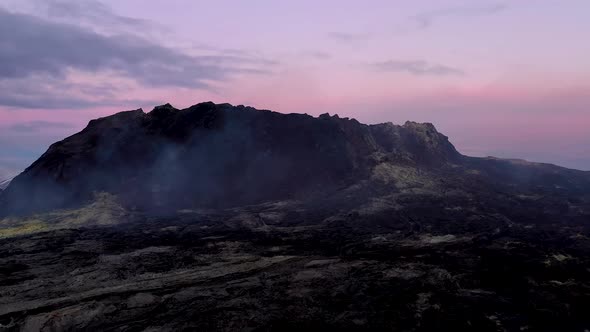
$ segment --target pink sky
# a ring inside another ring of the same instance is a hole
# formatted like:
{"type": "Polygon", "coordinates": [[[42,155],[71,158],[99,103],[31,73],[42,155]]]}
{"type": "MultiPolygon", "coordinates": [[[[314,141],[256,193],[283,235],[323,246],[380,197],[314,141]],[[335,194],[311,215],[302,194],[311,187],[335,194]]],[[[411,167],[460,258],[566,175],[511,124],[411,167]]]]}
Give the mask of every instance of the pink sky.
{"type": "Polygon", "coordinates": [[[169,102],[180,108],[204,101],[244,104],[286,113],[295,112],[316,115],[327,112],[355,118],[365,123],[418,121],[434,123],[465,155],[513,157],[590,170],[590,43],[586,42],[589,25],[590,2],[584,0],[556,1],[447,1],[276,1],[264,0],[242,1],[47,0],[4,0],[0,5],[4,21],[11,21],[10,30],[0,30],[0,42],[11,47],[0,48],[0,88],[0,163],[0,176],[20,171],[38,157],[51,143],[83,128],[90,119],[141,106],[147,111],[159,103],[169,102]]]}

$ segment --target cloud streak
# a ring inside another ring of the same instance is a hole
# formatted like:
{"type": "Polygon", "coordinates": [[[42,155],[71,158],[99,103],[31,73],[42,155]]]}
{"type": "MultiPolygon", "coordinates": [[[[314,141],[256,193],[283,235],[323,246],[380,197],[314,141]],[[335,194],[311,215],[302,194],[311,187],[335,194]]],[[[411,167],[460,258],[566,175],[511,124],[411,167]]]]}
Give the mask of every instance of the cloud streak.
{"type": "Polygon", "coordinates": [[[25,132],[26,133],[34,133],[39,132],[43,130],[60,129],[71,129],[75,127],[72,124],[63,122],[57,122],[41,121],[32,121],[17,123],[8,126],[3,129],[13,131],[21,133],[25,132]]]}
{"type": "Polygon", "coordinates": [[[337,32],[332,32],[328,34],[328,37],[339,42],[349,43],[367,40],[368,39],[370,38],[370,35],[366,33],[357,33],[337,32]]]}
{"type": "Polygon", "coordinates": [[[97,0],[72,1],[70,0],[43,0],[41,1],[35,1],[36,5],[46,12],[49,17],[69,22],[83,23],[103,29],[113,29],[130,31],[132,32],[138,29],[143,31],[152,30],[156,27],[155,23],[147,20],[129,17],[116,14],[110,7],[97,0]]]}
{"type": "Polygon", "coordinates": [[[441,64],[431,63],[421,60],[390,60],[374,63],[369,65],[372,69],[383,72],[403,72],[418,76],[460,76],[466,74],[461,69],[441,64]]]}
{"type": "Polygon", "coordinates": [[[135,107],[138,105],[151,105],[160,104],[161,100],[142,100],[130,98],[123,98],[119,97],[117,92],[121,88],[113,85],[90,82],[91,83],[70,82],[66,79],[56,78],[49,75],[42,75],[34,74],[24,78],[12,79],[0,79],[0,105],[14,108],[35,109],[83,109],[101,106],[128,106],[135,107]]]}
{"type": "Polygon", "coordinates": [[[441,19],[448,18],[464,17],[485,16],[494,14],[506,10],[509,5],[502,3],[495,3],[491,4],[480,4],[458,7],[454,7],[435,10],[423,12],[411,17],[418,25],[421,28],[427,28],[433,25],[437,21],[441,19]]]}

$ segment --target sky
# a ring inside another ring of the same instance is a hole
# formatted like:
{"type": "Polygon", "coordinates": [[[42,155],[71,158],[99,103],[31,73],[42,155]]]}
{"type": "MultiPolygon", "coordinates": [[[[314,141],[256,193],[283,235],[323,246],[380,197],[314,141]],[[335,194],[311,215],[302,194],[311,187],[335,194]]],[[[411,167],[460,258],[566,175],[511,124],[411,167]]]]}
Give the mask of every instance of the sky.
{"type": "Polygon", "coordinates": [[[0,178],[17,174],[39,157],[51,144],[84,128],[90,119],[142,107],[146,112],[167,101],[180,109],[203,101],[226,102],[286,113],[305,113],[316,116],[327,112],[369,123],[417,121],[433,123],[465,155],[528,159],[590,171],[590,0],[513,0],[509,1],[393,0],[309,0],[287,1],[263,0],[238,1],[140,0],[0,0],[0,178]]]}

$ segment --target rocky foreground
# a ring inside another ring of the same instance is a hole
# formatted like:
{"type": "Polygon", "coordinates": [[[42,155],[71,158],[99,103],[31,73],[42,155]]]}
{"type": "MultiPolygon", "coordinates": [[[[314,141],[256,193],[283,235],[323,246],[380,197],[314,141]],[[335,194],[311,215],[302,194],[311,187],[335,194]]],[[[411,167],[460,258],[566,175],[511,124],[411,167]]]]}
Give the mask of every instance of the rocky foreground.
{"type": "Polygon", "coordinates": [[[90,217],[93,207],[88,207],[65,218],[36,222],[48,231],[20,230],[21,235],[0,241],[0,322],[5,330],[46,331],[66,330],[167,331],[179,330],[264,331],[315,329],[427,331],[432,330],[523,331],[582,331],[590,325],[587,309],[590,305],[590,241],[588,224],[544,225],[514,223],[501,216],[483,220],[419,220],[409,216],[405,221],[393,219],[389,213],[368,216],[356,213],[330,215],[290,202],[254,206],[217,213],[185,211],[175,216],[147,218],[118,210],[111,203],[100,205],[101,212],[90,217]],[[77,223],[100,219],[108,209],[108,222],[121,221],[116,225],[98,225],[80,228],[77,223]],[[64,219],[70,224],[59,224],[64,219]]]}
{"type": "Polygon", "coordinates": [[[431,124],[367,125],[333,116],[286,115],[223,104],[204,103],[180,111],[166,104],[147,114],[140,111],[128,112],[91,122],[84,131],[55,144],[0,195],[0,330],[48,331],[77,330],[126,331],[202,330],[206,331],[361,330],[426,331],[586,331],[590,325],[590,174],[546,164],[462,156],[431,124]]]}

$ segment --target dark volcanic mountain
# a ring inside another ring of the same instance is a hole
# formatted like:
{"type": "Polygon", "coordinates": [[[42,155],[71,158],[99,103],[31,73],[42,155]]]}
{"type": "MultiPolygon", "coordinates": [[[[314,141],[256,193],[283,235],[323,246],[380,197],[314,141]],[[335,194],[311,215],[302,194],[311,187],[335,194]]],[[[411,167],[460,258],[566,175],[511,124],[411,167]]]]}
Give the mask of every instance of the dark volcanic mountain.
{"type": "MultiPolygon", "coordinates": [[[[16,178],[1,197],[0,210],[6,213],[38,212],[78,205],[91,199],[94,192],[109,192],[116,195],[127,205],[145,209],[175,209],[198,207],[226,207],[327,194],[385,173],[392,167],[441,173],[441,181],[460,176],[448,185],[461,187],[465,181],[480,183],[484,190],[493,188],[525,194],[529,191],[555,192],[559,196],[587,194],[590,180],[589,174],[546,165],[530,164],[526,162],[470,158],[460,155],[444,136],[431,125],[408,122],[402,126],[390,124],[364,125],[355,120],[326,114],[317,118],[299,114],[284,114],[225,104],[202,103],[182,110],[175,109],[167,103],[146,114],[141,110],[130,111],[91,121],[83,131],[52,145],[46,153],[16,178]]],[[[386,174],[392,191],[401,179],[386,174]]],[[[417,175],[417,183],[423,182],[417,175]]]]}
{"type": "Polygon", "coordinates": [[[474,158],[461,155],[433,125],[419,123],[364,125],[355,120],[326,115],[317,118],[299,114],[283,114],[224,104],[203,103],[181,110],[163,104],[147,114],[138,109],[91,121],[83,131],[54,144],[0,194],[0,276],[0,330],[49,331],[74,330],[135,331],[221,330],[225,331],[374,330],[417,331],[585,331],[590,325],[590,173],[543,164],[493,158],[474,158]]]}
{"type": "Polygon", "coordinates": [[[119,113],[109,117],[91,121],[83,131],[51,146],[43,156],[16,178],[3,199],[3,204],[10,212],[37,211],[65,207],[89,199],[93,191],[106,191],[119,195],[125,202],[145,208],[156,207],[233,206],[281,199],[318,192],[328,192],[367,178],[379,160],[385,158],[395,163],[419,166],[440,166],[460,160],[460,156],[451,144],[429,124],[406,123],[403,127],[387,124],[368,126],[353,120],[324,115],[317,118],[299,114],[284,114],[225,104],[202,103],[183,110],[177,110],[168,104],[158,107],[146,114],[140,110],[119,113]]]}

